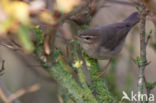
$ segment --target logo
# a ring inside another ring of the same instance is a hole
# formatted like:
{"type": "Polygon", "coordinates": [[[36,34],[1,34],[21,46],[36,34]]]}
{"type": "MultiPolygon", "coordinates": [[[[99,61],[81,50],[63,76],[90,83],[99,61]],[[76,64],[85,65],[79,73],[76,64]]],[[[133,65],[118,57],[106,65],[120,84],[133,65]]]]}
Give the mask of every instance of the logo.
{"type": "Polygon", "coordinates": [[[131,91],[131,95],[129,97],[128,94],[124,91],[122,92],[123,96],[121,100],[121,101],[125,100],[138,102],[136,101],[150,101],[150,102],[154,101],[154,94],[148,94],[150,95],[145,94],[141,94],[139,91],[136,95],[133,91],[131,91]]]}

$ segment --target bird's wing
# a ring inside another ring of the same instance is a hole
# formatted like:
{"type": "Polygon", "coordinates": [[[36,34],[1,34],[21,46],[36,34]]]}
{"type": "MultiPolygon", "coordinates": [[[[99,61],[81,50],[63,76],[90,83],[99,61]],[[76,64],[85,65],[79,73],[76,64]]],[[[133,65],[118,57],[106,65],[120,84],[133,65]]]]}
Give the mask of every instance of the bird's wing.
{"type": "Polygon", "coordinates": [[[102,36],[103,41],[101,45],[105,47],[106,49],[113,50],[120,44],[122,40],[124,40],[126,36],[128,33],[128,31],[131,29],[126,28],[126,24],[122,23],[117,23],[115,24],[110,24],[112,25],[105,26],[101,28],[102,30],[100,33],[102,36]]]}

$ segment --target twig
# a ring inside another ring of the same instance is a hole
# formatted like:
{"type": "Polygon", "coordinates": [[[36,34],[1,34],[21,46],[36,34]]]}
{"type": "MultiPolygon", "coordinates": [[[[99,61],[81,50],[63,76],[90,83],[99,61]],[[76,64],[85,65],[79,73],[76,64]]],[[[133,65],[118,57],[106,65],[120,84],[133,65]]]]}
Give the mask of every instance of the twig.
{"type": "Polygon", "coordinates": [[[9,102],[9,99],[8,98],[11,94],[1,79],[1,76],[0,78],[0,98],[1,98],[3,102],[8,103],[20,103],[20,101],[19,100],[15,98],[15,99],[9,102]]]}
{"type": "MultiPolygon", "coordinates": [[[[146,64],[147,63],[146,54],[146,37],[145,28],[145,24],[146,20],[142,18],[141,18],[140,23],[140,31],[141,29],[140,36],[140,58],[143,65],[141,65],[139,67],[138,82],[138,94],[139,92],[142,96],[143,92],[143,89],[145,81],[144,80],[145,77],[144,72],[146,65],[143,64],[146,64]]],[[[142,17],[146,18],[147,12],[146,14],[146,9],[143,4],[141,4],[141,8],[142,10],[140,14],[141,16],[142,17]]],[[[143,103],[143,101],[139,101],[136,103],[143,103]]]]}
{"type": "Polygon", "coordinates": [[[13,94],[9,93],[9,92],[4,84],[4,82],[3,84],[1,80],[0,83],[0,88],[1,86],[0,91],[0,96],[2,100],[6,103],[21,103],[16,99],[24,95],[25,94],[37,91],[40,87],[38,86],[40,85],[36,84],[30,87],[25,89],[21,89],[17,91],[17,92],[13,94]]]}
{"type": "Polygon", "coordinates": [[[39,91],[40,86],[37,84],[34,85],[30,87],[25,89],[21,89],[19,90],[15,93],[9,96],[11,97],[8,98],[10,102],[16,99],[17,98],[18,98],[24,95],[25,94],[37,91],[38,89],[39,91]]]}
{"type": "Polygon", "coordinates": [[[2,44],[1,42],[0,46],[2,46],[6,47],[15,51],[21,50],[23,49],[10,45],[6,44],[2,44]]]}
{"type": "Polygon", "coordinates": [[[0,90],[0,96],[3,102],[4,101],[6,103],[8,100],[5,94],[2,89],[1,87],[0,90]]]}
{"type": "Polygon", "coordinates": [[[130,2],[118,0],[107,0],[107,2],[115,3],[125,5],[131,6],[135,6],[138,5],[134,2],[130,2]]]}
{"type": "Polygon", "coordinates": [[[2,65],[0,71],[0,76],[3,75],[3,72],[5,68],[4,69],[4,65],[5,61],[3,59],[2,61],[2,65]]]}
{"type": "Polygon", "coordinates": [[[153,30],[151,30],[148,35],[147,38],[146,42],[146,46],[147,46],[151,37],[152,31],[153,30]]]}
{"type": "Polygon", "coordinates": [[[148,37],[146,41],[146,47],[148,45],[150,38],[148,37]]]}

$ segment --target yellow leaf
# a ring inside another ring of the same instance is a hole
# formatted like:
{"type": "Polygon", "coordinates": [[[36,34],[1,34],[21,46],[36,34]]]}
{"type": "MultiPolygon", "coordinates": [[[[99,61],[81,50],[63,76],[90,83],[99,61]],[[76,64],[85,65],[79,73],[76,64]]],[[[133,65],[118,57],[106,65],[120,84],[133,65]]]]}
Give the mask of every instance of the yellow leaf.
{"type": "Polygon", "coordinates": [[[55,22],[53,17],[51,16],[50,12],[46,11],[45,11],[41,12],[41,14],[39,16],[42,21],[48,24],[55,24],[57,22],[55,22]]]}
{"type": "Polygon", "coordinates": [[[27,24],[29,23],[29,5],[23,2],[19,1],[12,1],[14,2],[10,2],[10,3],[6,9],[6,10],[9,15],[10,16],[14,18],[16,20],[22,23],[27,24]]]}
{"type": "Polygon", "coordinates": [[[11,18],[7,18],[7,19],[1,22],[0,23],[0,35],[6,34],[9,29],[11,26],[12,24],[13,26],[14,22],[11,18]]]}
{"type": "Polygon", "coordinates": [[[82,66],[83,62],[82,60],[76,60],[74,64],[73,63],[73,67],[78,68],[80,68],[82,66]]]}
{"type": "Polygon", "coordinates": [[[56,0],[57,9],[62,12],[67,13],[69,12],[76,6],[80,3],[80,0],[56,0]]]}
{"type": "Polygon", "coordinates": [[[0,4],[2,7],[3,8],[9,7],[7,6],[10,4],[10,0],[0,0],[0,4]]]}

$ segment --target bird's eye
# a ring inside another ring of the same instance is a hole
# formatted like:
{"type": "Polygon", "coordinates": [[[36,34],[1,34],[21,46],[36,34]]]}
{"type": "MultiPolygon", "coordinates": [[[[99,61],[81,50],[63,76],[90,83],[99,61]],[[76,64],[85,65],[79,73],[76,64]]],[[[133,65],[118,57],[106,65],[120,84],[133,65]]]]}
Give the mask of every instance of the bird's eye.
{"type": "Polygon", "coordinates": [[[90,40],[92,38],[88,37],[83,38],[86,40],[90,40]]]}

